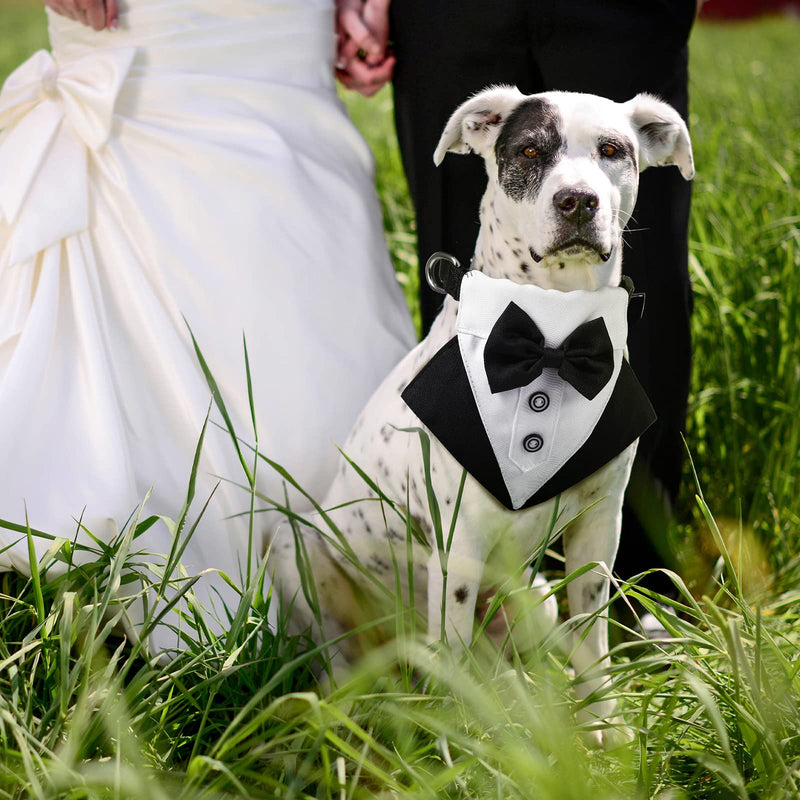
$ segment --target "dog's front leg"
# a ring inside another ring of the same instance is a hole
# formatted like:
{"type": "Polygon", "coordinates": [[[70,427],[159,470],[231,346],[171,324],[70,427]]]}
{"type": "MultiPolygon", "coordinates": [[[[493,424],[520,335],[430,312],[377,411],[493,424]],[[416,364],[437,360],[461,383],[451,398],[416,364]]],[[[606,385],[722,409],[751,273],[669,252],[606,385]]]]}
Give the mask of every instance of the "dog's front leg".
{"type": "MultiPolygon", "coordinates": [[[[590,562],[597,562],[598,566],[571,581],[568,586],[570,616],[584,618],[585,622],[576,629],[576,643],[571,660],[579,680],[575,691],[580,699],[586,699],[602,690],[609,680],[608,626],[605,608],[609,599],[609,572],[613,565],[618,545],[621,522],[621,509],[609,509],[605,514],[599,509],[604,503],[613,503],[610,497],[601,501],[596,511],[591,511],[581,518],[564,534],[565,571],[569,574],[590,562]]],[[[585,723],[608,721],[615,710],[615,700],[602,700],[589,703],[579,713],[578,718],[585,723]]],[[[588,744],[599,747],[611,745],[610,731],[593,730],[584,735],[588,744]]]]}
{"type": "Polygon", "coordinates": [[[464,536],[458,537],[458,530],[450,552],[433,551],[428,562],[428,639],[430,644],[443,638],[453,647],[460,641],[467,647],[471,645],[476,605],[485,563],[486,549],[478,540],[464,536]]]}

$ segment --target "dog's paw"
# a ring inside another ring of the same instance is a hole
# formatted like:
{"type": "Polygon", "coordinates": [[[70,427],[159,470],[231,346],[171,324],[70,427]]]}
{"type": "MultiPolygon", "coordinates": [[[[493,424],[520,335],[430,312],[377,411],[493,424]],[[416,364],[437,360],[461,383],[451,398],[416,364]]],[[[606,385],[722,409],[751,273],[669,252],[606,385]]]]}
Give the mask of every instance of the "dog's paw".
{"type": "Polygon", "coordinates": [[[585,747],[591,750],[599,750],[604,749],[603,738],[603,731],[594,729],[592,730],[582,730],[580,733],[580,737],[585,747]]]}
{"type": "Polygon", "coordinates": [[[606,751],[616,749],[630,744],[635,738],[635,733],[633,729],[626,724],[622,718],[617,717],[606,721],[607,727],[600,731],[601,737],[601,747],[606,751]]]}
{"type": "Polygon", "coordinates": [[[634,739],[634,732],[620,717],[604,721],[602,728],[595,728],[581,731],[581,738],[585,746],[589,749],[610,751],[630,744],[634,739]]]}

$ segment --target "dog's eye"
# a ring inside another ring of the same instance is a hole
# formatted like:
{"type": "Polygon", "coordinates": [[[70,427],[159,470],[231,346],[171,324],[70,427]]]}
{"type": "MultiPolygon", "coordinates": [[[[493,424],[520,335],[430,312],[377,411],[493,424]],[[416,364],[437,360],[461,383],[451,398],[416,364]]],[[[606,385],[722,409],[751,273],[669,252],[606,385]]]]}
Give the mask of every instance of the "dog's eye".
{"type": "Polygon", "coordinates": [[[537,148],[531,145],[526,147],[522,150],[522,154],[528,158],[535,158],[538,154],[537,148]]]}
{"type": "Polygon", "coordinates": [[[617,154],[617,148],[613,145],[609,143],[605,143],[600,146],[600,151],[601,155],[607,158],[611,158],[617,154]]]}

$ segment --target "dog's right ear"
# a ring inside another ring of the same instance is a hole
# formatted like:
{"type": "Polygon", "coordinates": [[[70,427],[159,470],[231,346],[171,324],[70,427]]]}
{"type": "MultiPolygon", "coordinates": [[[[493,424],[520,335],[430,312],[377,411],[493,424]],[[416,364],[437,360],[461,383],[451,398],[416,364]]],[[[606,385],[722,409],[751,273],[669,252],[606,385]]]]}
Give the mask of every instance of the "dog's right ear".
{"type": "Polygon", "coordinates": [[[515,87],[501,86],[490,87],[471,97],[455,110],[445,127],[433,156],[435,165],[440,165],[447,152],[465,153],[474,152],[484,156],[495,142],[503,122],[525,96],[515,87]]]}

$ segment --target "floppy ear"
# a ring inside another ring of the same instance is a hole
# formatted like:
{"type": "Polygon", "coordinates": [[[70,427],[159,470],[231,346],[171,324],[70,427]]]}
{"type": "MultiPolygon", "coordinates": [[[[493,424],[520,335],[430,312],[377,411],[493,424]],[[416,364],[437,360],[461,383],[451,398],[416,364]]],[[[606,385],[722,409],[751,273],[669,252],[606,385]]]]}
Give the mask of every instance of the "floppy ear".
{"type": "Polygon", "coordinates": [[[435,165],[441,164],[446,152],[467,153],[473,151],[484,156],[495,142],[503,122],[524,96],[516,87],[504,86],[492,86],[471,97],[455,110],[446,125],[433,156],[435,165]]]}
{"type": "Polygon", "coordinates": [[[695,174],[690,137],[687,127],[680,115],[668,104],[648,94],[640,94],[624,104],[628,109],[630,121],[639,140],[640,160],[640,171],[650,166],[677,165],[683,177],[687,180],[691,180],[695,174]]]}

